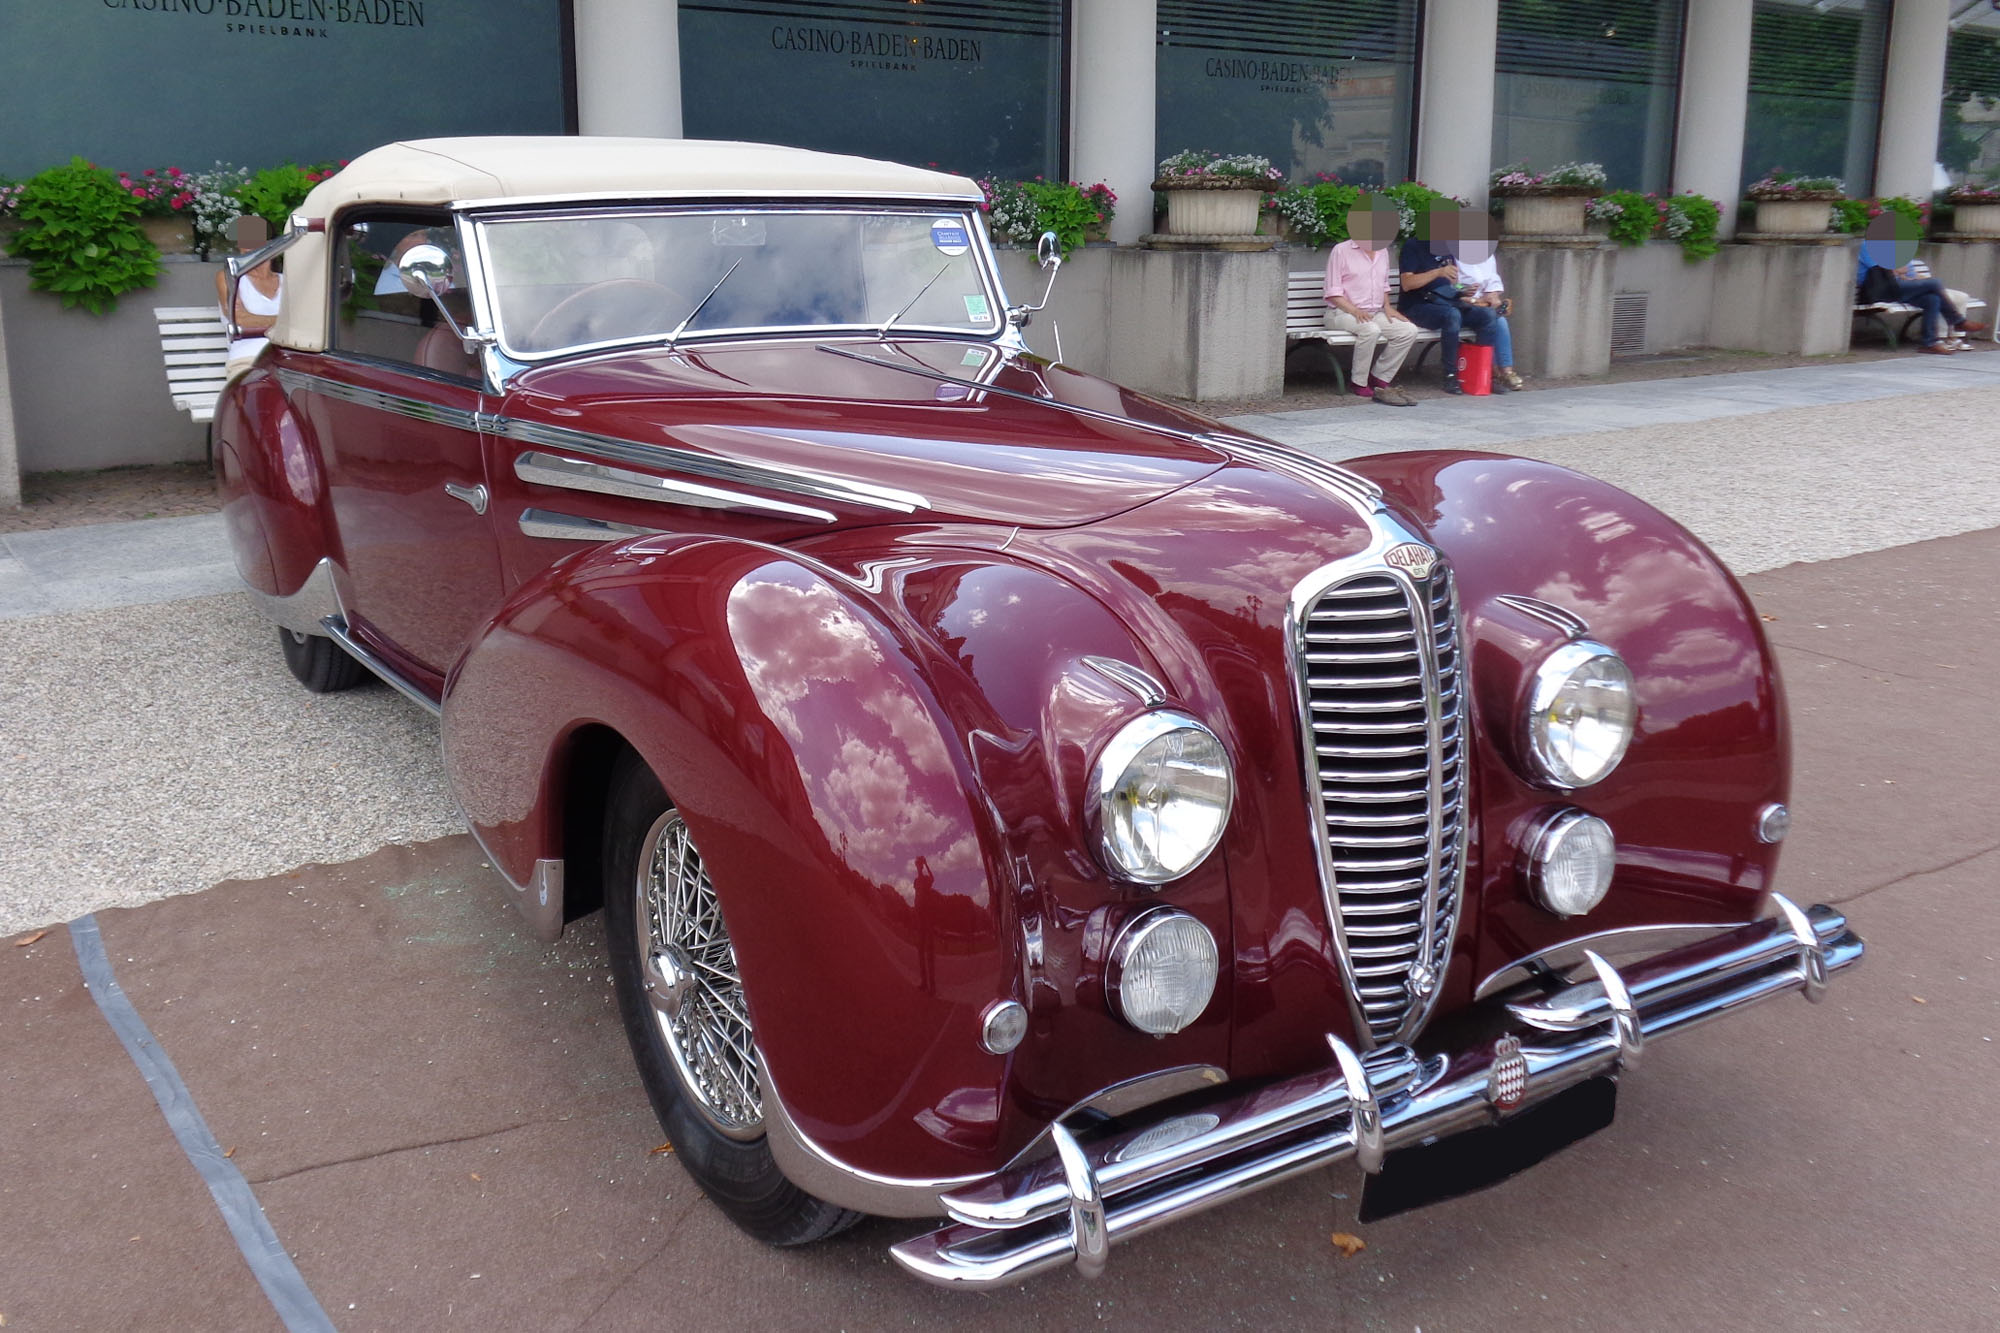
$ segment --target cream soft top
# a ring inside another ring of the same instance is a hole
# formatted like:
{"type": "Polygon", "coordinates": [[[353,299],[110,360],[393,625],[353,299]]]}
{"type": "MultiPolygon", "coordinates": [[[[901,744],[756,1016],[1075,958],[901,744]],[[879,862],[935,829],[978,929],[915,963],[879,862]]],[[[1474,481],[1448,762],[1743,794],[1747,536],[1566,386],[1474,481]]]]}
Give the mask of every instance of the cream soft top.
{"type": "MultiPolygon", "coordinates": [[[[567,196],[611,198],[924,198],[976,205],[982,197],[977,184],[964,177],[877,160],[772,145],[723,141],[561,136],[447,138],[396,142],[366,152],[314,188],[296,213],[312,219],[330,219],[341,209],[361,203],[492,204],[567,196]]],[[[278,344],[304,351],[325,350],[327,235],[315,232],[286,251],[286,301],[270,336],[278,344]]]]}

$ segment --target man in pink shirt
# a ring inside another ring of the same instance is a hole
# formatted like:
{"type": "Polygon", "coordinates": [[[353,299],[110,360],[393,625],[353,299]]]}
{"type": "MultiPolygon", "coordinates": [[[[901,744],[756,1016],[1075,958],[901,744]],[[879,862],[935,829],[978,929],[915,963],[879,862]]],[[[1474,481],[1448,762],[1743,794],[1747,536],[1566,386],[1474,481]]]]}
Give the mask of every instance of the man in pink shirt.
{"type": "Polygon", "coordinates": [[[1348,216],[1349,239],[1334,246],[1328,260],[1324,288],[1325,326],[1355,336],[1350,381],[1356,394],[1387,406],[1412,407],[1415,401],[1391,384],[1419,332],[1418,325],[1387,305],[1388,249],[1398,228],[1399,215],[1394,203],[1380,196],[1362,196],[1348,216]]]}

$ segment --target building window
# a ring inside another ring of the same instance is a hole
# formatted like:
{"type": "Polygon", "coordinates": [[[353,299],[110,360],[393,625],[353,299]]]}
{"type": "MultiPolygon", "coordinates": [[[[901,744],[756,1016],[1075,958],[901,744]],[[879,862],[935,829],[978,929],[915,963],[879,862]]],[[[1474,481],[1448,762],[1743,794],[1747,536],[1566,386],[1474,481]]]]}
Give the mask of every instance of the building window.
{"type": "Polygon", "coordinates": [[[1805,175],[1838,177],[1852,197],[1872,192],[1889,13],[1889,0],[1757,0],[1753,13],[1748,108],[1742,182],[1746,186],[1776,166],[1805,175]]]}
{"type": "Polygon", "coordinates": [[[1160,157],[1188,147],[1265,156],[1296,181],[1324,172],[1356,184],[1376,185],[1405,179],[1411,170],[1411,129],[1417,5],[1414,0],[1158,0],[1156,142],[1160,157]]]}
{"type": "Polygon", "coordinates": [[[681,0],[679,7],[684,131],[689,137],[740,139],[846,153],[1007,179],[1062,175],[1063,0],[681,0]]]}
{"type": "Polygon", "coordinates": [[[1950,34],[1940,123],[1939,158],[1955,184],[2000,185],[2000,13],[1969,11],[1950,34]]]}
{"type": "Polygon", "coordinates": [[[1537,171],[1568,162],[1602,163],[1612,188],[1664,192],[1669,184],[1685,0],[1606,0],[1602,3],[1578,4],[1554,0],[1499,0],[1492,156],[1497,164],[1523,163],[1537,171]]]}

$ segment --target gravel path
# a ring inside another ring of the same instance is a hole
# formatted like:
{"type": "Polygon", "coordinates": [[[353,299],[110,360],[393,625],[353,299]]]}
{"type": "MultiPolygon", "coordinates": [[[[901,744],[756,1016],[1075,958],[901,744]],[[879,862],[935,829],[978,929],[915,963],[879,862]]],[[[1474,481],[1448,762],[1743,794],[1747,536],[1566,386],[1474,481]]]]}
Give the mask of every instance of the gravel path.
{"type": "MultiPolygon", "coordinates": [[[[283,668],[274,635],[237,593],[135,606],[0,618],[0,936],[116,906],[363,855],[387,844],[424,840],[460,830],[439,765],[436,722],[386,689],[372,684],[346,694],[312,697],[283,668]]],[[[1942,372],[1910,366],[1872,398],[1764,412],[1758,390],[1728,414],[1606,431],[1591,428],[1608,395],[1592,388],[1518,396],[1506,410],[1533,415],[1551,435],[1535,439],[1526,425],[1480,445],[1544,458],[1615,480],[1683,521],[1742,574],[2000,525],[2000,375],[1955,376],[1940,386],[1910,378],[1942,372]]],[[[1382,417],[1380,430],[1420,415],[1305,412],[1255,417],[1254,427],[1331,457],[1450,443],[1455,422],[1500,423],[1490,404],[1436,404],[1427,438],[1367,438],[1356,428],[1382,417]]],[[[1662,401],[1660,415],[1689,417],[1685,402],[1662,401]]]]}

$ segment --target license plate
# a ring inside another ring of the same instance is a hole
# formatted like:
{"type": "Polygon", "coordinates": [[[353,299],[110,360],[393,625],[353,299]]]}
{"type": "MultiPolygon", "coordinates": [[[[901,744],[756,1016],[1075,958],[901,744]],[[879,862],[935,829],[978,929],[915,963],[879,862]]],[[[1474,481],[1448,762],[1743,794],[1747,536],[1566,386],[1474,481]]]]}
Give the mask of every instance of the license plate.
{"type": "Polygon", "coordinates": [[[1617,1084],[1604,1076],[1577,1085],[1496,1125],[1473,1129],[1427,1144],[1390,1152],[1381,1172],[1366,1178],[1358,1220],[1370,1222],[1493,1186],[1613,1123],[1617,1084]]]}

